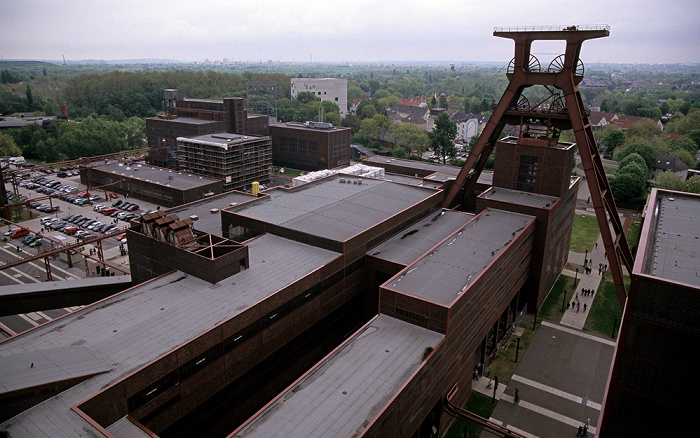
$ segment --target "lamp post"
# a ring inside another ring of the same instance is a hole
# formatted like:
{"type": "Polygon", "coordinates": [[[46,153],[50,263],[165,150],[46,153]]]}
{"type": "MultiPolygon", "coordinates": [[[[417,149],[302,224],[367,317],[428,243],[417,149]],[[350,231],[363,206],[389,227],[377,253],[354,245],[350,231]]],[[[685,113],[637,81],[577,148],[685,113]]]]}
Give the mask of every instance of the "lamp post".
{"type": "Polygon", "coordinates": [[[588,250],[586,248],[585,253],[586,251],[584,261],[584,267],[587,267],[588,262],[587,257],[588,250]]]}

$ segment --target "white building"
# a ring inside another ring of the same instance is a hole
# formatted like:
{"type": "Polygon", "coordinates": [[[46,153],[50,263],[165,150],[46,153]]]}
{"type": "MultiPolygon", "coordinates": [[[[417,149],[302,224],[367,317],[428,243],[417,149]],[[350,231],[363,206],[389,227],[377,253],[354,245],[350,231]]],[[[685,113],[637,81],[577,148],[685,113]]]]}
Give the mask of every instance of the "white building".
{"type": "Polygon", "coordinates": [[[323,78],[291,78],[291,95],[293,99],[300,92],[307,91],[312,93],[323,101],[327,100],[335,103],[339,106],[341,116],[345,117],[348,111],[347,92],[347,79],[323,78]]]}

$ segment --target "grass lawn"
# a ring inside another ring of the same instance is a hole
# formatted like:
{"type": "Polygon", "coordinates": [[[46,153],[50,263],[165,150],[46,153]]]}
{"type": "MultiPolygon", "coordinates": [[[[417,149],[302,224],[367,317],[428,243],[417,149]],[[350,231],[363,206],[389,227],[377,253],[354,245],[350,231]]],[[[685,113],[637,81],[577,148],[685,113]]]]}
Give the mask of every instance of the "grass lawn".
{"type": "MultiPolygon", "coordinates": [[[[465,409],[487,419],[490,417],[496,405],[491,402],[491,398],[483,394],[473,391],[464,406],[465,409]]],[[[465,436],[469,438],[474,438],[480,436],[482,429],[477,426],[459,419],[456,419],[445,436],[447,438],[461,438],[465,436]],[[465,433],[465,427],[466,429],[466,436],[465,433]]]]}
{"type": "Polygon", "coordinates": [[[628,244],[631,246],[635,246],[638,244],[640,229],[640,221],[635,219],[632,224],[629,231],[627,236],[628,244]]]}
{"type": "Polygon", "coordinates": [[[304,171],[299,170],[288,168],[289,167],[284,167],[284,175],[292,177],[296,177],[301,175],[303,173],[307,173],[304,171]]]}
{"type": "MultiPolygon", "coordinates": [[[[561,309],[562,303],[571,302],[576,289],[573,278],[564,275],[560,275],[544,303],[542,305],[538,314],[538,319],[551,321],[557,323],[559,323],[564,313],[561,309]],[[563,295],[566,294],[566,301],[563,301],[563,295]]],[[[575,283],[580,282],[580,276],[575,283]]]]}
{"type": "Polygon", "coordinates": [[[574,218],[571,242],[570,247],[570,251],[581,253],[587,250],[591,251],[600,233],[596,217],[587,215],[575,214],[574,218]]]}
{"type": "MultiPolygon", "coordinates": [[[[622,312],[620,307],[615,288],[611,274],[606,274],[607,279],[602,281],[597,291],[586,322],[586,329],[593,332],[604,336],[610,338],[612,334],[613,326],[615,324],[615,339],[618,335],[622,312]],[[617,318],[617,322],[615,323],[615,318],[617,318]]],[[[629,278],[625,276],[625,284],[629,290],[629,278]]]]}

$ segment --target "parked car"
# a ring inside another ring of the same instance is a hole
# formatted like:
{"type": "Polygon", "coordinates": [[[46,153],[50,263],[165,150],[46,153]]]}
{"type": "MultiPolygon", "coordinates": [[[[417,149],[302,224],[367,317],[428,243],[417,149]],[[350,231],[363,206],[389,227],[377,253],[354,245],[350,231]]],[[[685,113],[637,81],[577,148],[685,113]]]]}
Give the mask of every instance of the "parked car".
{"type": "Polygon", "coordinates": [[[31,232],[26,228],[17,228],[11,231],[9,236],[12,238],[17,238],[25,236],[31,232]]]}
{"type": "Polygon", "coordinates": [[[40,237],[39,237],[35,239],[30,243],[29,242],[28,246],[34,248],[42,244],[43,239],[40,237]]]}
{"type": "Polygon", "coordinates": [[[111,192],[108,194],[109,198],[115,199],[119,197],[118,196],[116,193],[111,192]]]}
{"type": "Polygon", "coordinates": [[[120,208],[119,207],[126,201],[121,200],[117,200],[111,205],[114,207],[120,208]]]}
{"type": "Polygon", "coordinates": [[[126,210],[132,212],[140,208],[139,207],[139,206],[135,204],[131,204],[130,206],[126,208],[126,210]]]}

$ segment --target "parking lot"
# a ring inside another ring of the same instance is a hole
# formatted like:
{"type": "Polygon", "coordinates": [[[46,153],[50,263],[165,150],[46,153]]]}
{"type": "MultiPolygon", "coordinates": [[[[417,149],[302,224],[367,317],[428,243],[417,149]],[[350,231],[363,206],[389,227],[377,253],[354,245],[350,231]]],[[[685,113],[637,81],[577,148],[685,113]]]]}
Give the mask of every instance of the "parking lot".
{"type": "MultiPolygon", "coordinates": [[[[70,265],[65,253],[49,256],[51,280],[58,281],[79,279],[103,274],[95,260],[100,249],[106,262],[129,273],[128,250],[122,231],[127,227],[130,220],[149,210],[157,210],[160,206],[115,194],[110,197],[111,192],[103,190],[87,192],[85,186],[80,184],[79,175],[67,175],[62,178],[54,174],[45,174],[38,171],[18,183],[18,194],[22,198],[36,203],[31,209],[31,218],[20,222],[16,226],[4,225],[0,230],[0,264],[7,264],[63,246],[78,243],[85,243],[76,254],[72,255],[70,265]],[[101,245],[89,242],[91,238],[114,234],[101,241],[101,245]],[[113,208],[114,203],[128,204],[125,209],[113,208]],[[53,189],[53,193],[46,193],[45,188],[53,189]],[[12,234],[17,227],[21,230],[12,234]],[[49,200],[47,194],[54,196],[49,200]],[[87,201],[75,202],[76,199],[87,201]],[[49,207],[39,209],[43,205],[49,207]]],[[[0,317],[0,336],[10,336],[56,318],[77,308],[65,308],[4,317],[0,317]]],[[[48,281],[45,260],[40,259],[0,271],[0,287],[48,281]]],[[[117,276],[122,272],[111,269],[117,276]]],[[[6,182],[6,188],[11,189],[12,185],[6,182]]],[[[28,217],[25,209],[22,217],[28,217]]]]}

